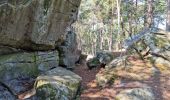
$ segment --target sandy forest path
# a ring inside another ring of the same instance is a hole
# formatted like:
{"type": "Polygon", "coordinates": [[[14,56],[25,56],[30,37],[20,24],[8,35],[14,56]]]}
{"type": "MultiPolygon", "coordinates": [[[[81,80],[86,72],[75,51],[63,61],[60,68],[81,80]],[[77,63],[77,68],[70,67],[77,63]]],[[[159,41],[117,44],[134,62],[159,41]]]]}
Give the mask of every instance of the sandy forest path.
{"type": "Polygon", "coordinates": [[[157,66],[151,65],[138,59],[132,59],[131,62],[133,64],[131,68],[127,70],[121,70],[117,72],[116,72],[119,77],[116,79],[113,85],[109,85],[103,88],[99,87],[98,87],[96,82],[95,77],[97,73],[103,73],[101,72],[105,69],[101,68],[95,68],[91,70],[88,69],[86,65],[87,64],[79,65],[78,65],[74,71],[77,74],[81,76],[83,80],[82,83],[82,93],[80,97],[81,100],[116,100],[114,99],[117,93],[118,94],[121,90],[141,87],[147,85],[151,87],[155,95],[156,99],[157,100],[170,100],[170,68],[168,68],[164,66],[157,66]]]}

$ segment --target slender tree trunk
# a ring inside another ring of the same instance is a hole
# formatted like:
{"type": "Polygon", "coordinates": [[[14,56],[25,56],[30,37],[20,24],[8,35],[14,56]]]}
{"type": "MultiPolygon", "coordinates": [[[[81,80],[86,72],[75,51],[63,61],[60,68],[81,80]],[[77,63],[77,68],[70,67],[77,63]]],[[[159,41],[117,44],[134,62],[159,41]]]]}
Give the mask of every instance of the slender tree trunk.
{"type": "Polygon", "coordinates": [[[129,30],[129,35],[131,38],[132,34],[132,14],[130,12],[128,15],[128,24],[129,28],[128,26],[129,30]]]}
{"type": "MultiPolygon", "coordinates": [[[[120,4],[119,0],[116,0],[117,4],[117,15],[118,27],[118,39],[120,39],[120,4]]],[[[118,40],[117,39],[116,48],[118,51],[119,49],[119,45],[120,41],[118,40]]]]}
{"type": "Polygon", "coordinates": [[[109,26],[110,30],[110,36],[109,47],[109,51],[112,51],[113,49],[113,32],[114,18],[113,19],[114,11],[114,3],[112,1],[112,22],[110,24],[110,28],[109,26]]]}
{"type": "Polygon", "coordinates": [[[108,40],[109,42],[108,46],[109,44],[109,51],[112,51],[113,47],[112,49],[113,43],[113,34],[112,23],[109,28],[110,32],[109,30],[110,34],[110,36],[108,40]]]}
{"type": "Polygon", "coordinates": [[[167,17],[166,30],[170,32],[170,0],[167,0],[167,6],[168,4],[167,9],[167,17]]]}
{"type": "Polygon", "coordinates": [[[102,29],[100,29],[100,40],[101,38],[100,43],[100,50],[103,50],[103,36],[102,29]]]}
{"type": "MultiPolygon", "coordinates": [[[[136,33],[138,29],[138,18],[135,16],[135,21],[136,27],[135,25],[134,33],[136,33]]],[[[135,9],[136,9],[135,14],[136,16],[138,14],[137,9],[138,11],[138,0],[136,0],[135,5],[135,9]]]]}
{"type": "Polygon", "coordinates": [[[92,55],[95,55],[95,45],[96,44],[92,43],[92,55]]]}
{"type": "Polygon", "coordinates": [[[154,0],[145,0],[145,4],[146,6],[145,11],[147,12],[145,16],[144,22],[144,26],[147,27],[151,28],[150,27],[152,26],[153,22],[153,15],[154,5],[153,7],[154,0]]]}
{"type": "Polygon", "coordinates": [[[117,19],[118,23],[118,35],[120,32],[120,5],[119,0],[115,0],[117,1],[117,13],[118,21],[117,19]]]}
{"type": "Polygon", "coordinates": [[[109,51],[112,51],[113,39],[113,35],[111,31],[111,34],[109,44],[109,51]]]}

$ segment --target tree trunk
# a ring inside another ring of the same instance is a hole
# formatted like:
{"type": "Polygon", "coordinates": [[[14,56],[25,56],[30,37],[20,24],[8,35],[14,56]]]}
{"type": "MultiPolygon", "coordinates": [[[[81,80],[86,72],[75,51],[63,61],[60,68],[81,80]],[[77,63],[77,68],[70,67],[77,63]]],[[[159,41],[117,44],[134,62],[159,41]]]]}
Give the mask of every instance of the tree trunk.
{"type": "Polygon", "coordinates": [[[117,21],[118,25],[118,29],[117,27],[118,31],[118,36],[116,46],[116,50],[119,50],[119,44],[120,40],[119,42],[120,36],[120,4],[119,0],[116,0],[117,4],[116,2],[117,6],[117,19],[118,23],[117,21]]]}
{"type": "Polygon", "coordinates": [[[170,32],[170,0],[167,0],[167,17],[166,30],[170,32]]]}
{"type": "Polygon", "coordinates": [[[153,22],[153,15],[154,5],[153,7],[154,0],[145,0],[145,5],[146,5],[145,9],[146,7],[145,11],[147,12],[145,16],[144,22],[144,26],[147,27],[151,28],[150,27],[152,26],[153,22]]]}
{"type": "Polygon", "coordinates": [[[117,1],[117,13],[118,21],[117,19],[118,23],[118,35],[120,32],[120,7],[119,0],[115,0],[117,1]]]}
{"type": "Polygon", "coordinates": [[[110,41],[108,38],[109,44],[108,43],[109,46],[109,51],[112,51],[113,41],[113,31],[112,33],[113,30],[111,26],[110,28],[110,33],[111,37],[110,35],[110,41]]]}
{"type": "Polygon", "coordinates": [[[103,50],[103,41],[104,43],[103,31],[104,30],[100,29],[100,50],[103,50]]]}

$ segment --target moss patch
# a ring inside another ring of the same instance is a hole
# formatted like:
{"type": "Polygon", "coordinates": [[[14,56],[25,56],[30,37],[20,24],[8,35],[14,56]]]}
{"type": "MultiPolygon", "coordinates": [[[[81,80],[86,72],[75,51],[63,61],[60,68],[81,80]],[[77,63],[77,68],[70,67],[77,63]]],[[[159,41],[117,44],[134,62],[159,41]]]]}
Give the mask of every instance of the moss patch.
{"type": "Polygon", "coordinates": [[[40,100],[47,100],[47,98],[50,100],[56,100],[57,98],[56,99],[57,94],[57,90],[55,90],[53,86],[49,84],[44,84],[46,85],[43,85],[37,88],[37,96],[38,96],[40,100]]]}

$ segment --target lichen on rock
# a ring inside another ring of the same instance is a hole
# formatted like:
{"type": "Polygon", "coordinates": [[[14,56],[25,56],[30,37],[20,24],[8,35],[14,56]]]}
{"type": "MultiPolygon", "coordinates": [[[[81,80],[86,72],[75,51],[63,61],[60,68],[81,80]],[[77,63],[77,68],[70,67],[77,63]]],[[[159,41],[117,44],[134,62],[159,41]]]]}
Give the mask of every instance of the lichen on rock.
{"type": "Polygon", "coordinates": [[[49,98],[49,99],[52,98],[55,100],[71,100],[76,97],[78,90],[80,87],[81,79],[82,81],[81,77],[80,77],[72,72],[60,67],[58,67],[56,68],[45,73],[45,74],[38,77],[36,83],[37,81],[37,87],[36,85],[37,91],[37,95],[35,96],[42,98],[40,97],[46,98],[45,100],[49,98]]]}

